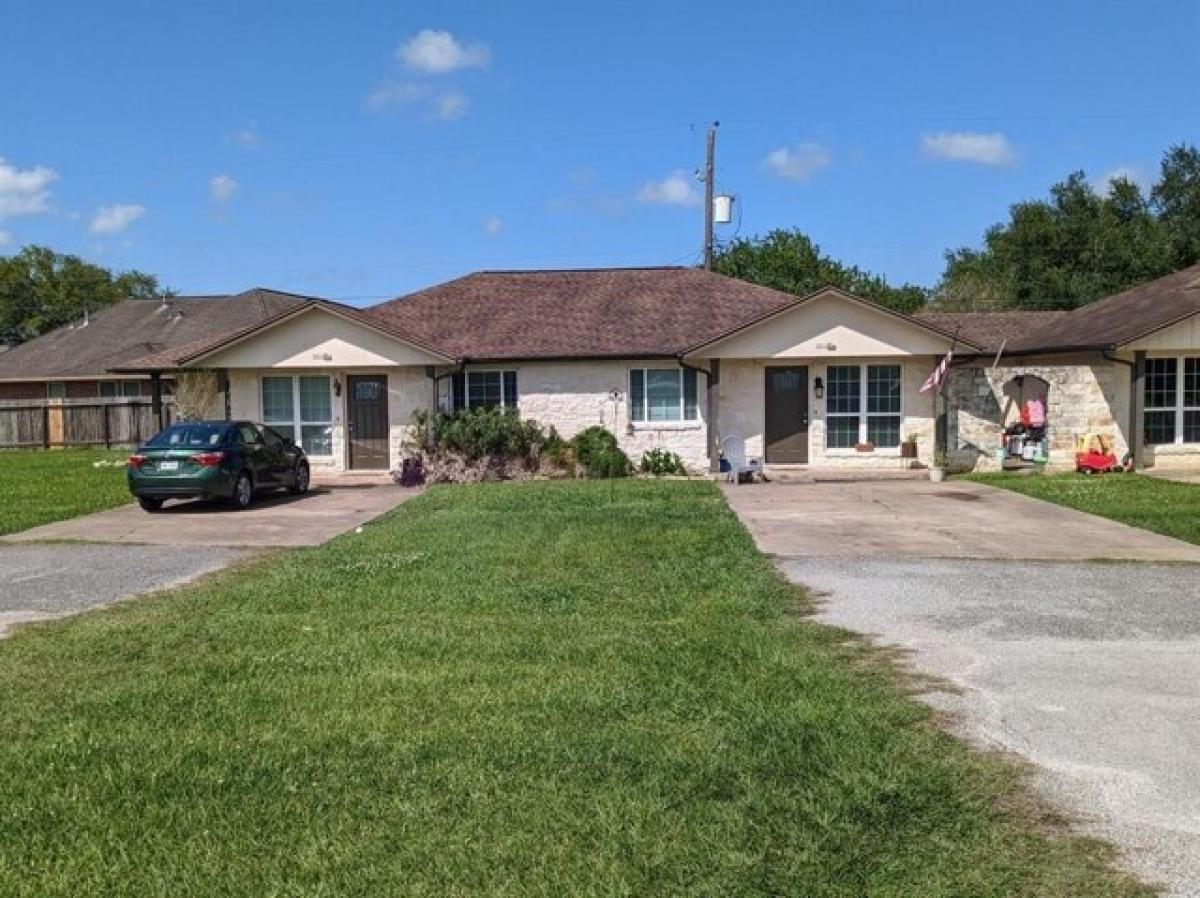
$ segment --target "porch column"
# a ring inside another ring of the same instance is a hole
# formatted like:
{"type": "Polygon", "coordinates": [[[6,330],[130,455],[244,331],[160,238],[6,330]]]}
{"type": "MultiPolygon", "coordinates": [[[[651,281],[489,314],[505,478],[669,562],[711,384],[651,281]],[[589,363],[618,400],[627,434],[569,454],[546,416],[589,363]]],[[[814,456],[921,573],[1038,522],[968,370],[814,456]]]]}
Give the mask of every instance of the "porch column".
{"type": "Polygon", "coordinates": [[[1144,465],[1144,414],[1146,363],[1146,351],[1136,351],[1134,364],[1131,369],[1130,417],[1128,435],[1129,449],[1132,453],[1133,470],[1142,470],[1144,465]]]}
{"type": "Polygon", "coordinates": [[[151,373],[152,403],[152,412],[157,425],[160,430],[164,427],[163,412],[162,389],[161,373],[156,371],[151,373]]]}
{"type": "Polygon", "coordinates": [[[220,369],[218,373],[218,384],[223,396],[223,414],[225,420],[232,420],[231,408],[230,381],[228,369],[220,369]]]}
{"type": "Polygon", "coordinates": [[[719,473],[719,451],[717,422],[718,414],[718,393],[720,378],[720,360],[715,358],[710,360],[709,371],[707,382],[706,409],[707,439],[707,450],[710,466],[710,472],[719,473]]]}
{"type": "Polygon", "coordinates": [[[429,409],[432,413],[438,410],[438,383],[435,366],[431,365],[425,365],[425,376],[430,380],[432,395],[431,403],[429,409]]]}

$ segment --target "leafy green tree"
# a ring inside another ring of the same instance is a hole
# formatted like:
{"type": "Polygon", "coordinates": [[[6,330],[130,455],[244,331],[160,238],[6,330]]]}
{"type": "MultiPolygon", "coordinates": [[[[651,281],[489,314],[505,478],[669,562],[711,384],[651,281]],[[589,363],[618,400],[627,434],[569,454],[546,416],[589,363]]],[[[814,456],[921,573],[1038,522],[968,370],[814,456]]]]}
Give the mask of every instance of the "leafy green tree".
{"type": "Polygon", "coordinates": [[[82,317],[85,309],[93,312],[127,298],[150,298],[169,291],[161,290],[156,277],[136,270],[117,272],[92,264],[74,255],[60,254],[46,247],[29,245],[13,256],[0,257],[0,339],[9,342],[22,342],[82,317]]]}
{"type": "Polygon", "coordinates": [[[916,311],[926,302],[926,290],[914,285],[891,286],[881,277],[823,255],[817,245],[801,231],[778,229],[760,237],[736,239],[714,256],[714,270],[722,274],[797,295],[804,295],[822,287],[831,285],[897,310],[907,312],[916,311]]]}
{"type": "Polygon", "coordinates": [[[1170,239],[1174,253],[1174,264],[1178,269],[1200,261],[1200,148],[1180,144],[1170,148],[1162,160],[1159,179],[1151,194],[1151,201],[1170,239]]]}
{"type": "Polygon", "coordinates": [[[1046,309],[1075,307],[1200,261],[1200,156],[1194,148],[1174,147],[1164,157],[1160,180],[1147,197],[1136,183],[1122,177],[1109,183],[1106,194],[1099,194],[1079,171],[1050,188],[1050,198],[1013,204],[1008,221],[987,230],[982,249],[962,248],[946,252],[946,269],[933,301],[942,309],[1046,309]]]}

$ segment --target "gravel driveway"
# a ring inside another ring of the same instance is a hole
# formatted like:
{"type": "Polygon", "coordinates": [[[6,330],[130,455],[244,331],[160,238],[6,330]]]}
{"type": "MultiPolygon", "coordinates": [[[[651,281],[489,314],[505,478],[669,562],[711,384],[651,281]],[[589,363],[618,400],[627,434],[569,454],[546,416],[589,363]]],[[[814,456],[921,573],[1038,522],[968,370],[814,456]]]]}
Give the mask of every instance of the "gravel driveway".
{"type": "Polygon", "coordinates": [[[1044,563],[999,561],[836,558],[780,559],[781,567],[791,579],[827,594],[819,617],[829,623],[877,637],[879,642],[911,650],[915,668],[945,677],[962,691],[927,695],[928,702],[956,714],[963,735],[976,744],[1017,753],[1037,765],[1035,785],[1053,801],[1077,815],[1084,830],[1120,845],[1126,866],[1149,881],[1167,882],[1172,896],[1200,896],[1200,567],[1176,564],[1044,563]]]}
{"type": "Polygon", "coordinates": [[[230,548],[178,548],[158,546],[81,544],[0,544],[0,638],[13,624],[63,616],[110,603],[127,596],[177,585],[222,567],[248,553],[230,548]]]}

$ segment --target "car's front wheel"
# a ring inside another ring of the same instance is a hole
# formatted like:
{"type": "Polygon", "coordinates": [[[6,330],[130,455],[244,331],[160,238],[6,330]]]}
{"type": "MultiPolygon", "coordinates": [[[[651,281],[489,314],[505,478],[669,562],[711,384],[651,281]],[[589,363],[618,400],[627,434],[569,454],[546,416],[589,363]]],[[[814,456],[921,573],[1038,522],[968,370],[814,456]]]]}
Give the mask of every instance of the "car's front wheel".
{"type": "Polygon", "coordinates": [[[149,512],[156,512],[161,510],[164,500],[160,499],[140,496],[137,499],[138,503],[143,510],[149,512]]]}
{"type": "Polygon", "coordinates": [[[294,471],[293,479],[293,483],[289,490],[292,494],[298,495],[305,493],[309,489],[310,481],[310,470],[307,462],[301,461],[297,465],[294,471]]]}
{"type": "Polygon", "coordinates": [[[249,507],[253,499],[253,486],[249,475],[245,472],[241,472],[238,476],[233,490],[232,499],[233,503],[237,508],[242,509],[249,507]]]}

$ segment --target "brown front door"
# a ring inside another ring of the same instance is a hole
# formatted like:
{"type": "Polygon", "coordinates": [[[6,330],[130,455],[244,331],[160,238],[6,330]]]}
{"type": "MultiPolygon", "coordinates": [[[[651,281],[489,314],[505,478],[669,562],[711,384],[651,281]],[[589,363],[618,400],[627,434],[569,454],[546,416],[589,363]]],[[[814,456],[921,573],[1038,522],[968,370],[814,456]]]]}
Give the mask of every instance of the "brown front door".
{"type": "Polygon", "coordinates": [[[808,462],[808,370],[806,366],[766,367],[765,448],[766,463],[783,464],[800,464],[808,462]]]}
{"type": "Polygon", "coordinates": [[[387,469],[389,465],[387,390],[387,375],[349,375],[347,379],[350,461],[351,469],[387,469]]]}

